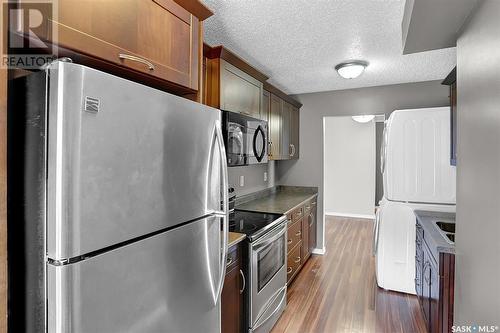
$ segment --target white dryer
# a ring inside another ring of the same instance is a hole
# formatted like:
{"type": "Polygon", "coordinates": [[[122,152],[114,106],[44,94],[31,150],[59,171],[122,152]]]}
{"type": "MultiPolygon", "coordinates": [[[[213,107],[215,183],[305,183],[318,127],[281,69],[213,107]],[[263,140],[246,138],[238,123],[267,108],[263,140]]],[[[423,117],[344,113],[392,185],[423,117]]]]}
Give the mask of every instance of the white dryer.
{"type": "Polygon", "coordinates": [[[395,110],[386,122],[381,152],[381,163],[384,185],[384,196],[380,203],[376,215],[373,242],[373,251],[376,258],[376,275],[378,285],[385,289],[415,294],[414,280],[415,276],[415,210],[455,212],[456,174],[455,167],[450,165],[450,107],[403,110],[395,110]]]}

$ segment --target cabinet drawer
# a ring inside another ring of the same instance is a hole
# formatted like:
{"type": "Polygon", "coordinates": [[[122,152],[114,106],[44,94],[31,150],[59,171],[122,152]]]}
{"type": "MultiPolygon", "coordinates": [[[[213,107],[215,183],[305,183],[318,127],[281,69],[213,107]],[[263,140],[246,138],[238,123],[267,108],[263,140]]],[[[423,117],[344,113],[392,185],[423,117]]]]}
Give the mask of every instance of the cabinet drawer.
{"type": "Polygon", "coordinates": [[[302,237],[302,221],[296,221],[298,222],[294,222],[288,227],[287,240],[287,247],[288,251],[290,251],[301,241],[302,237]]]}
{"type": "Polygon", "coordinates": [[[302,219],[303,215],[304,217],[304,212],[303,207],[301,207],[296,209],[291,212],[291,218],[292,222],[294,222],[298,220],[302,219]]]}
{"type": "Polygon", "coordinates": [[[302,261],[301,254],[301,243],[299,243],[288,253],[287,264],[287,283],[292,279],[300,267],[302,261]]]}
{"type": "Polygon", "coordinates": [[[311,211],[312,207],[312,203],[313,202],[309,201],[304,204],[304,216],[308,216],[311,211]]]}
{"type": "Polygon", "coordinates": [[[112,1],[90,0],[82,1],[72,0],[58,1],[58,16],[51,23],[55,25],[58,30],[57,40],[52,40],[53,36],[43,36],[46,40],[76,52],[98,58],[119,66],[132,69],[194,90],[198,90],[198,76],[199,20],[172,0],[132,0],[112,1]]]}

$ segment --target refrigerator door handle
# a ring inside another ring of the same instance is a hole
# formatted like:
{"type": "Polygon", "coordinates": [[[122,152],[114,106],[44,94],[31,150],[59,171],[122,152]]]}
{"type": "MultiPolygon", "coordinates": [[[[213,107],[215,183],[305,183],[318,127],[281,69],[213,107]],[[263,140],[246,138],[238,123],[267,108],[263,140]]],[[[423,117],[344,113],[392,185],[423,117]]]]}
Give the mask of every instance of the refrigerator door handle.
{"type": "Polygon", "coordinates": [[[227,159],[224,145],[224,141],[222,133],[221,125],[220,121],[217,121],[214,128],[214,136],[217,143],[218,150],[220,155],[220,159],[222,174],[222,187],[221,191],[222,199],[222,203],[221,207],[213,212],[216,215],[221,215],[226,216],[229,210],[228,205],[228,191],[229,187],[228,180],[228,172],[227,159]]]}
{"type": "Polygon", "coordinates": [[[221,125],[220,121],[216,121],[215,128],[215,135],[219,150],[222,170],[222,211],[215,212],[215,214],[221,216],[223,220],[222,241],[222,249],[220,267],[221,267],[217,292],[216,304],[219,302],[222,292],[226,270],[226,265],[228,245],[229,218],[228,211],[228,170],[227,161],[222,133],[221,125]]]}

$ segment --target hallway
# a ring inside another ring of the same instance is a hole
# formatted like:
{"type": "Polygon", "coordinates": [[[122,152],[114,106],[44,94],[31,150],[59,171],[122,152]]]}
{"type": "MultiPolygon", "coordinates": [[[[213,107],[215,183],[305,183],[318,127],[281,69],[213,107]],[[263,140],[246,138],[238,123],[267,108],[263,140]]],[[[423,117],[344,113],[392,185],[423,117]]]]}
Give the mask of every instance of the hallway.
{"type": "Polygon", "coordinates": [[[271,333],[324,333],[349,333],[354,332],[373,333],[386,332],[390,333],[401,332],[409,333],[426,332],[425,325],[416,296],[382,290],[376,286],[374,264],[372,253],[372,220],[334,217],[328,215],[326,223],[326,255],[322,256],[314,255],[307,263],[288,289],[288,306],[271,333]]]}

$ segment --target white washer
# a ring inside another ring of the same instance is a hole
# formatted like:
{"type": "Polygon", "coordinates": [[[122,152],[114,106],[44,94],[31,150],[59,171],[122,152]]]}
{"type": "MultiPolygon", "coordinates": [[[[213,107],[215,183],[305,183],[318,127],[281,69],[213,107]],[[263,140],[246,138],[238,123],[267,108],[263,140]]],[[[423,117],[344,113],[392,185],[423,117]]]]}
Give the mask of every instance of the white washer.
{"type": "Polygon", "coordinates": [[[377,284],[382,288],[406,293],[415,294],[415,256],[416,252],[415,247],[415,230],[416,218],[414,214],[415,210],[437,211],[448,212],[455,212],[455,205],[439,205],[406,203],[389,201],[383,198],[377,211],[376,218],[376,229],[378,225],[378,238],[375,232],[374,248],[377,284]]]}

